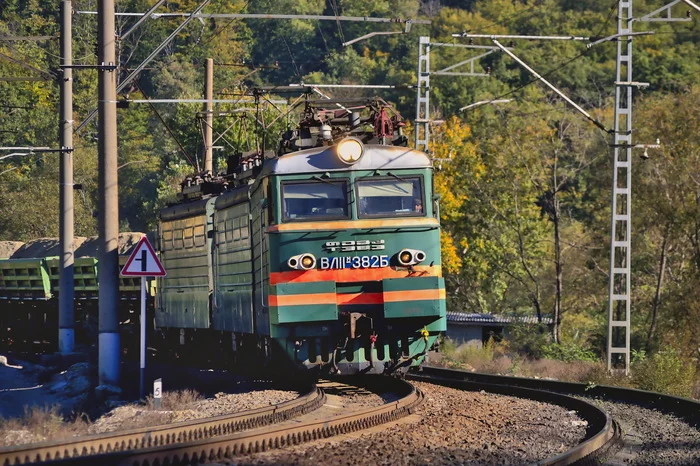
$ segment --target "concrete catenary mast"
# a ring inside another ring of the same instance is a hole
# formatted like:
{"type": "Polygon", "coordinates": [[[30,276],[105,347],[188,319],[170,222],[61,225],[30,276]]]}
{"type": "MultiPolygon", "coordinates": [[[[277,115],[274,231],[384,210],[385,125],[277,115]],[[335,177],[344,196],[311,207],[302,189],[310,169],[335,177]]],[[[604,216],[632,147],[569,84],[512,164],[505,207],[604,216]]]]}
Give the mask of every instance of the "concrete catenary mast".
{"type": "Polygon", "coordinates": [[[99,366],[98,373],[100,385],[115,385],[119,384],[120,366],[120,341],[118,315],[119,298],[118,293],[118,224],[117,129],[116,84],[117,76],[116,65],[114,0],[99,0],[98,7],[98,170],[99,204],[98,211],[99,261],[98,279],[99,283],[98,302],[99,309],[98,336],[99,366]]]}
{"type": "Polygon", "coordinates": [[[60,127],[59,131],[60,147],[60,163],[59,186],[60,190],[59,235],[60,250],[59,267],[59,351],[64,354],[72,353],[74,349],[74,253],[73,245],[74,229],[73,158],[73,113],[72,102],[73,94],[72,59],[72,0],[62,0],[61,5],[61,22],[60,65],[62,72],[59,85],[60,89],[60,127]]]}

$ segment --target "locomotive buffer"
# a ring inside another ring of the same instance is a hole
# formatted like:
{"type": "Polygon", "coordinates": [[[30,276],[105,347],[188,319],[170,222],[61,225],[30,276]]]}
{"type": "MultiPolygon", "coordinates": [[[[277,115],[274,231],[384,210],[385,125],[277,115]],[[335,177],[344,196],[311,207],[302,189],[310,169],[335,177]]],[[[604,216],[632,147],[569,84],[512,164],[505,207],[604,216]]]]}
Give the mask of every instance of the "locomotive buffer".
{"type": "Polygon", "coordinates": [[[137,276],[141,277],[141,303],[140,326],[140,375],[139,394],[142,399],[145,395],[146,335],[146,290],[147,288],[146,277],[166,276],[166,272],[146,236],[143,236],[131,254],[121,271],[121,275],[132,277],[137,276]]]}

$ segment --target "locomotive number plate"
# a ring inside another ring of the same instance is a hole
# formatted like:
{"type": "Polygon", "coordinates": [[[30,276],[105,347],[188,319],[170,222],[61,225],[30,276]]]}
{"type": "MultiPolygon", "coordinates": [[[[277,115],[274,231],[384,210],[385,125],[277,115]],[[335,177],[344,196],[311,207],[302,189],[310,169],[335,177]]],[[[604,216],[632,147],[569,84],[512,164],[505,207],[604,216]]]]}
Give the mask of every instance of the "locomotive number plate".
{"type": "Polygon", "coordinates": [[[320,257],[320,269],[343,269],[348,268],[355,269],[389,267],[389,255],[372,255],[370,256],[335,257],[320,257]]]}

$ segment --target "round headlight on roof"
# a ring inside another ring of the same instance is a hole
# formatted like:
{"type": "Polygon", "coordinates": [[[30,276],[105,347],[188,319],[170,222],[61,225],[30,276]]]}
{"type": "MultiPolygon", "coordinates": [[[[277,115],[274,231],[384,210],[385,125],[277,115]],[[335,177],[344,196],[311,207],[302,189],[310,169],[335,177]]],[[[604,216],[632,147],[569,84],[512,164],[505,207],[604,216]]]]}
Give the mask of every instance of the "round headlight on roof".
{"type": "Polygon", "coordinates": [[[355,163],[362,157],[364,149],[363,144],[358,139],[352,138],[346,138],[339,142],[336,147],[336,152],[339,158],[342,162],[350,165],[355,163]]]}

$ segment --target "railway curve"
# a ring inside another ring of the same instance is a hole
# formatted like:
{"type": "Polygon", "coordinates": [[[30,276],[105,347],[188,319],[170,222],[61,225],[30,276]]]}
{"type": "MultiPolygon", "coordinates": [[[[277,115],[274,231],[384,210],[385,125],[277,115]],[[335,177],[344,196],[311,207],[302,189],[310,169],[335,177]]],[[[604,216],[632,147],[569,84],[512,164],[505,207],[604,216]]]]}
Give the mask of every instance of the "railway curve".
{"type": "Polygon", "coordinates": [[[576,411],[588,424],[586,435],[583,441],[570,450],[535,463],[544,466],[552,466],[600,464],[601,459],[613,452],[619,444],[621,436],[621,430],[619,426],[606,412],[591,404],[579,399],[557,393],[510,384],[506,378],[491,381],[486,377],[479,381],[472,380],[467,377],[473,373],[455,370],[431,367],[423,367],[421,371],[409,374],[408,378],[464,390],[477,391],[483,390],[490,393],[531,399],[537,401],[554,404],[576,411]]]}
{"type": "Polygon", "coordinates": [[[116,452],[126,453],[154,447],[160,447],[209,438],[261,427],[293,418],[314,410],[325,402],[325,393],[314,385],[300,397],[275,405],[215,417],[159,426],[133,429],[83,437],[24,445],[7,448],[0,448],[0,466],[32,464],[59,460],[73,462],[83,459],[94,461],[95,455],[116,452]]]}
{"type": "MultiPolygon", "coordinates": [[[[696,400],[641,390],[612,386],[495,375],[471,372],[424,365],[420,370],[411,374],[410,378],[429,380],[436,377],[449,380],[453,383],[462,383],[474,389],[498,386],[507,393],[515,394],[515,390],[526,389],[539,391],[547,396],[554,394],[575,396],[581,402],[584,397],[595,403],[597,408],[606,411],[608,417],[615,416],[612,420],[616,430],[615,439],[610,441],[602,448],[594,451],[579,464],[600,464],[603,459],[607,459],[611,465],[626,464],[653,464],[661,459],[648,455],[635,458],[640,453],[639,432],[634,433],[635,427],[633,422],[625,417],[640,417],[638,411],[642,411],[642,416],[665,416],[663,424],[670,423],[684,427],[671,436],[681,435],[690,449],[694,445],[700,445],[698,430],[700,426],[700,403],[696,400]],[[631,439],[632,445],[627,444],[631,439]]],[[[693,455],[684,450],[668,453],[663,459],[663,464],[695,464],[699,455],[693,455]]],[[[588,440],[579,446],[583,447],[587,443],[592,447],[594,443],[588,432],[587,436],[588,440]]],[[[650,449],[658,449],[658,441],[654,440],[650,449]]],[[[544,462],[541,464],[568,464],[544,462]]],[[[652,426],[646,431],[654,431],[652,426]]],[[[546,461],[554,461],[556,457],[546,461]]]]}
{"type": "MultiPolygon", "coordinates": [[[[368,379],[358,378],[349,382],[376,392],[391,390],[402,398],[382,405],[326,418],[317,410],[305,417],[296,417],[293,423],[276,424],[292,415],[281,415],[283,405],[289,408],[304,397],[307,408],[297,408],[311,413],[310,403],[317,407],[326,402],[325,394],[318,387],[296,400],[270,408],[264,408],[234,415],[240,418],[248,416],[247,424],[238,423],[239,428],[214,427],[215,418],[147,429],[142,429],[140,442],[122,443],[106,440],[109,435],[75,439],[71,442],[59,442],[0,450],[0,466],[48,461],[52,464],[123,464],[136,465],[201,463],[223,461],[242,456],[370,428],[416,412],[424,397],[422,392],[406,381],[383,377],[368,379]],[[261,413],[268,420],[259,420],[261,413]]],[[[600,407],[571,395],[591,396],[636,402],[676,413],[681,417],[696,421],[700,412],[700,403],[691,400],[637,390],[535,379],[488,375],[428,366],[424,366],[421,371],[409,374],[406,379],[464,390],[512,396],[557,405],[575,412],[588,423],[583,441],[566,451],[533,463],[538,465],[600,464],[612,457],[621,448],[623,432],[618,423],[600,407]]],[[[134,431],[117,433],[117,436],[134,435],[134,431]]]]}
{"type": "Polygon", "coordinates": [[[229,458],[239,455],[261,452],[288,445],[295,445],[316,439],[354,432],[396,420],[411,413],[423,400],[423,394],[405,381],[391,378],[381,378],[370,384],[359,384],[377,391],[395,391],[401,398],[378,407],[365,408],[349,414],[327,418],[304,421],[297,416],[307,414],[322,406],[326,401],[326,396],[322,389],[316,387],[301,397],[278,405],[215,418],[95,436],[85,437],[56,442],[49,442],[0,450],[0,466],[41,463],[50,464],[93,465],[115,465],[190,464],[229,458]],[[294,425],[275,425],[293,418],[297,421],[294,425]]]}
{"type": "Polygon", "coordinates": [[[653,407],[660,410],[673,413],[679,417],[692,422],[697,422],[700,418],[700,401],[691,399],[630,388],[542,379],[536,379],[520,377],[495,375],[449,369],[433,366],[423,365],[418,373],[429,375],[442,376],[452,373],[466,381],[522,387],[580,396],[601,398],[613,401],[621,401],[653,407]]]}

